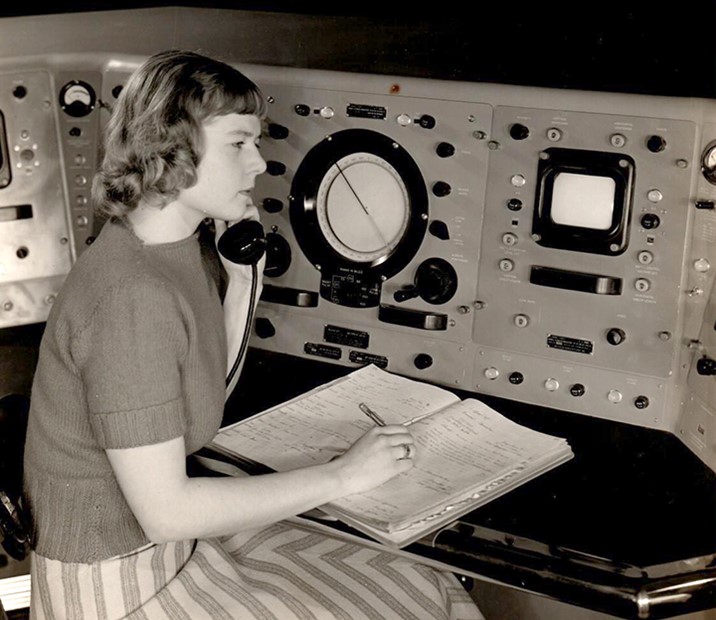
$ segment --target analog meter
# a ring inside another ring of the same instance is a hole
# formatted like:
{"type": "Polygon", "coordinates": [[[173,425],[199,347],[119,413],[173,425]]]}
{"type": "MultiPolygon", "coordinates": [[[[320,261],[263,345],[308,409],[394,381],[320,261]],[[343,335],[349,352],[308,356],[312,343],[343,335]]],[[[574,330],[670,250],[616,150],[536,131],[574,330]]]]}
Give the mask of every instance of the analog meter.
{"type": "Polygon", "coordinates": [[[82,81],[74,80],[64,85],[60,91],[59,100],[60,106],[63,111],[70,116],[75,117],[82,117],[87,115],[92,112],[96,104],[96,95],[94,89],[88,84],[82,81]]]}

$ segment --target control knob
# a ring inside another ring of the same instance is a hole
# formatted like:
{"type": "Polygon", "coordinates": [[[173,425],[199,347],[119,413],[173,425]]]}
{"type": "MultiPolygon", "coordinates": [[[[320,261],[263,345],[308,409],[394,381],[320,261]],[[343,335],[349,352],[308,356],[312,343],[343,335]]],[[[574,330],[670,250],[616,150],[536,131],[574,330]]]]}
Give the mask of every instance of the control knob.
{"type": "Polygon", "coordinates": [[[287,138],[289,134],[289,131],[287,127],[274,123],[270,123],[268,126],[268,135],[273,139],[278,140],[282,140],[287,138]]]}
{"type": "Polygon", "coordinates": [[[698,360],[696,368],[698,374],[706,376],[712,376],[716,375],[716,360],[710,358],[705,356],[698,360]]]}
{"type": "Polygon", "coordinates": [[[441,181],[437,181],[432,187],[432,191],[435,196],[440,197],[444,197],[450,194],[452,190],[451,186],[447,182],[441,181]]]}
{"type": "Polygon", "coordinates": [[[433,358],[429,354],[421,353],[415,356],[413,361],[414,365],[417,369],[422,370],[429,368],[433,363],[433,358]]]}
{"type": "Polygon", "coordinates": [[[608,343],[614,346],[617,346],[623,343],[626,338],[626,333],[620,328],[612,328],[608,330],[606,337],[608,343]]]}
{"type": "Polygon", "coordinates": [[[451,144],[447,142],[440,142],[436,148],[436,152],[439,157],[443,158],[447,158],[452,157],[455,153],[455,147],[451,144]]]}
{"type": "Polygon", "coordinates": [[[426,260],[417,268],[413,285],[400,290],[393,294],[396,302],[402,302],[412,298],[419,297],[428,303],[437,305],[446,303],[454,296],[457,290],[458,280],[457,273],[450,263],[443,259],[435,257],[426,260]]]}
{"type": "Polygon", "coordinates": [[[275,232],[269,232],[266,236],[266,264],[264,270],[264,275],[268,277],[278,277],[286,273],[291,263],[292,255],[290,246],[284,237],[275,232]]]}

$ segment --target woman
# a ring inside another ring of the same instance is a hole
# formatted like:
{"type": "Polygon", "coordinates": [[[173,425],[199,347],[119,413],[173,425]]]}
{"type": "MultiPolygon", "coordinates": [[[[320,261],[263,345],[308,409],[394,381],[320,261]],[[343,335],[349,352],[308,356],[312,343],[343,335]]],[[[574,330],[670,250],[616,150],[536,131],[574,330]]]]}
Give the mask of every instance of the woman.
{"type": "Polygon", "coordinates": [[[110,218],[93,245],[76,262],[48,318],[33,389],[25,457],[26,493],[34,524],[31,612],[38,618],[223,618],[314,618],[449,617],[450,609],[466,617],[480,617],[454,578],[381,551],[304,531],[281,520],[349,494],[371,489],[412,466],[413,439],[403,426],[373,427],[342,456],[326,464],[283,473],[243,478],[188,478],[184,459],[212,439],[222,419],[226,371],[238,352],[250,306],[251,268],[222,260],[227,283],[222,307],[209,251],[200,244],[198,229],[205,218],[213,218],[219,235],[229,222],[259,217],[249,194],[266,165],[258,150],[265,105],[256,85],[230,66],[193,53],[171,51],[152,56],[128,79],[107,128],[104,160],[92,188],[97,205],[110,218]]]}

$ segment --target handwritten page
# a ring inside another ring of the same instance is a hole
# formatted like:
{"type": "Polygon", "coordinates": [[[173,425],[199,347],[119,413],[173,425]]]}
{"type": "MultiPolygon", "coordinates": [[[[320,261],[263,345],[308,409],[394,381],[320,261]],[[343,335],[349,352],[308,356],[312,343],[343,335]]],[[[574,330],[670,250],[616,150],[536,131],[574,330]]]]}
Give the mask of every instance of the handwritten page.
{"type": "Polygon", "coordinates": [[[277,471],[282,471],[323,463],[344,452],[361,436],[374,425],[360,410],[357,405],[362,401],[378,413],[387,424],[400,424],[460,401],[457,397],[444,389],[406,379],[383,371],[373,366],[367,366],[345,377],[286,403],[224,429],[214,438],[214,444],[247,458],[260,462],[277,471]]]}
{"type": "Polygon", "coordinates": [[[473,495],[500,475],[505,476],[504,483],[510,475],[520,476],[529,464],[564,448],[565,440],[536,432],[514,423],[478,400],[468,399],[452,406],[440,413],[410,426],[417,445],[413,468],[371,491],[346,497],[332,503],[336,508],[376,523],[386,523],[397,529],[429,515],[461,494],[473,495]]]}

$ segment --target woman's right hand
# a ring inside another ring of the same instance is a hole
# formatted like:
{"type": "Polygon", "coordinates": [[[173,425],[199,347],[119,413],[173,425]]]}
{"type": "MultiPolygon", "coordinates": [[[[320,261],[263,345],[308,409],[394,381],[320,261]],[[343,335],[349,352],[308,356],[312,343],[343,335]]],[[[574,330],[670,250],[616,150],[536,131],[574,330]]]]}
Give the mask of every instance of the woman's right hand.
{"type": "Polygon", "coordinates": [[[330,463],[337,471],[342,480],[346,495],[367,491],[380,485],[397,475],[412,468],[416,449],[413,438],[407,428],[401,425],[389,425],[381,427],[373,427],[360,438],[350,449],[330,463]]]}

